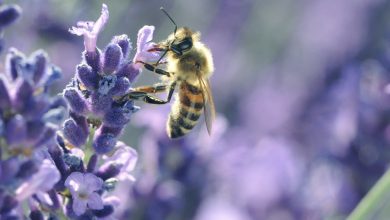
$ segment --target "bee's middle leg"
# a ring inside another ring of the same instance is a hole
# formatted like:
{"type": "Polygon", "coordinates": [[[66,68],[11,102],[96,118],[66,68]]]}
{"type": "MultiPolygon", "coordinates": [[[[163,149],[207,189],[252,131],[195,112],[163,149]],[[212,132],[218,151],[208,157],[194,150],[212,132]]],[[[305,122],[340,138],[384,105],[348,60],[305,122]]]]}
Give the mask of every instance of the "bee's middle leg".
{"type": "Polygon", "coordinates": [[[151,86],[144,86],[135,88],[134,91],[127,94],[128,98],[134,100],[140,100],[150,104],[165,104],[170,102],[176,85],[176,83],[172,83],[171,85],[158,84],[151,86]],[[169,90],[167,99],[163,100],[157,97],[150,95],[150,93],[156,93],[165,91],[168,87],[169,85],[169,90]]]}

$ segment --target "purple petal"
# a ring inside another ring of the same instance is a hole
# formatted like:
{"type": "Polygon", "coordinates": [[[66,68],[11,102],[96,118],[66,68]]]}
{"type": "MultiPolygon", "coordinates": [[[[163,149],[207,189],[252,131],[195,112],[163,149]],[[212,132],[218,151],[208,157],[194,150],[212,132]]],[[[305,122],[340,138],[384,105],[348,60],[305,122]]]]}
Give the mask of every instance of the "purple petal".
{"type": "Polygon", "coordinates": [[[137,63],[137,61],[151,62],[156,61],[160,58],[160,52],[149,52],[148,50],[154,47],[155,43],[151,42],[153,35],[154,30],[154,26],[144,26],[144,27],[140,29],[138,33],[137,46],[137,51],[135,55],[133,60],[134,64],[134,68],[140,69],[144,66],[140,63],[137,63]]]}
{"type": "Polygon", "coordinates": [[[93,192],[99,190],[101,190],[103,185],[103,180],[95,175],[90,173],[86,173],[85,175],[84,173],[84,184],[88,186],[88,190],[89,192],[93,192]]]}
{"type": "Polygon", "coordinates": [[[122,142],[117,142],[116,149],[116,150],[113,155],[109,158],[109,161],[115,163],[123,164],[123,169],[127,172],[134,170],[138,157],[138,155],[136,151],[132,148],[126,145],[122,142]]]}
{"type": "Polygon", "coordinates": [[[110,178],[112,178],[120,174],[122,166],[121,164],[111,163],[107,163],[101,166],[96,174],[98,176],[104,180],[105,181],[110,178]]]}
{"type": "Polygon", "coordinates": [[[97,37],[99,33],[103,28],[108,20],[109,16],[109,12],[107,6],[108,5],[103,4],[102,7],[101,15],[98,20],[94,23],[95,22],[79,22],[77,23],[77,27],[72,27],[69,31],[73,34],[80,36],[83,35],[84,37],[84,42],[85,48],[87,52],[95,52],[97,37]]]}
{"type": "Polygon", "coordinates": [[[80,199],[73,197],[73,201],[72,208],[75,214],[78,216],[83,215],[81,214],[85,213],[87,206],[87,200],[81,199],[80,199]]]}
{"type": "Polygon", "coordinates": [[[153,36],[153,35],[155,28],[154,26],[149,26],[145,25],[139,30],[137,38],[137,50],[142,51],[144,50],[146,44],[152,40],[153,36]]]}
{"type": "Polygon", "coordinates": [[[44,192],[50,190],[60,179],[60,174],[56,167],[49,159],[45,159],[40,167],[38,172],[31,177],[28,181],[23,183],[16,191],[17,197],[18,200],[21,201],[29,197],[39,191],[44,192]]]}
{"type": "Polygon", "coordinates": [[[46,204],[51,206],[52,204],[53,206],[53,202],[48,193],[44,192],[37,192],[35,195],[41,203],[46,204]]]}
{"type": "Polygon", "coordinates": [[[104,205],[103,207],[103,202],[99,194],[95,193],[91,193],[89,196],[88,201],[88,207],[95,210],[99,210],[103,209],[104,205]]]}
{"type": "Polygon", "coordinates": [[[82,184],[84,180],[84,175],[82,173],[78,172],[72,172],[67,178],[65,182],[65,186],[71,191],[72,195],[74,195],[80,187],[80,184],[82,184]]]}
{"type": "Polygon", "coordinates": [[[109,13],[108,8],[106,4],[102,4],[101,16],[99,18],[94,25],[92,30],[92,34],[98,34],[103,28],[107,22],[109,18],[109,13]]]}

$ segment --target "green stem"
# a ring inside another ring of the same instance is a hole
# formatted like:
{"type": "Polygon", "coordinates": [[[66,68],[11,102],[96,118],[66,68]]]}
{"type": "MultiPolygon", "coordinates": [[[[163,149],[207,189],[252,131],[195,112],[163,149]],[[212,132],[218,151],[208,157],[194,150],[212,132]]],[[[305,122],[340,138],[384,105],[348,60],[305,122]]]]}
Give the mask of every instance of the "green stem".
{"type": "Polygon", "coordinates": [[[390,170],[388,170],[379,180],[361,201],[348,217],[347,220],[355,220],[376,219],[388,219],[390,215],[390,170]]]}
{"type": "Polygon", "coordinates": [[[94,152],[92,144],[94,135],[96,130],[96,127],[95,129],[92,125],[92,127],[90,127],[89,132],[89,136],[84,150],[85,158],[90,158],[91,156],[94,152]]]}

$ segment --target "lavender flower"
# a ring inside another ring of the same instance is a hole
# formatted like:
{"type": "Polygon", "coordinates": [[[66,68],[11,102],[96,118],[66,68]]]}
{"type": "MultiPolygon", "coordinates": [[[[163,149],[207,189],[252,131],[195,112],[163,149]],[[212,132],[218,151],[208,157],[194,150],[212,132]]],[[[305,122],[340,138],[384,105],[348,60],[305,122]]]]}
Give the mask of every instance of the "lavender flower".
{"type": "MultiPolygon", "coordinates": [[[[84,59],[76,69],[76,76],[64,91],[63,94],[69,105],[71,111],[73,115],[77,115],[78,121],[73,117],[65,122],[63,127],[64,131],[64,136],[73,146],[80,147],[86,143],[88,130],[84,125],[86,120],[92,120],[96,122],[97,131],[94,135],[93,142],[93,147],[96,153],[100,154],[104,154],[112,151],[116,144],[117,138],[126,124],[130,121],[131,115],[139,109],[132,101],[123,101],[119,98],[131,90],[131,85],[141,70],[139,65],[137,65],[127,59],[129,51],[132,49],[130,39],[125,35],[115,36],[106,47],[102,54],[96,46],[96,40],[99,33],[108,20],[108,10],[106,5],[102,6],[102,14],[96,23],[90,22],[79,22],[77,28],[73,27],[70,31],[75,35],[84,35],[85,51],[83,55],[84,59]]],[[[137,52],[134,58],[136,60],[145,61],[157,57],[157,53],[148,53],[146,48],[150,48],[154,27],[150,26],[146,26],[138,32],[137,52]]]]}
{"type": "Polygon", "coordinates": [[[53,188],[53,187],[60,179],[60,173],[51,161],[47,159],[43,160],[38,172],[33,175],[29,180],[25,182],[21,185],[19,187],[16,191],[16,197],[18,201],[22,201],[31,196],[35,194],[40,198],[44,198],[47,191],[53,188]]]}
{"type": "Polygon", "coordinates": [[[12,47],[7,55],[6,62],[6,70],[5,75],[0,75],[0,88],[1,92],[0,99],[0,116],[2,123],[3,130],[1,135],[9,146],[8,150],[15,154],[31,155],[35,149],[44,147],[49,142],[54,140],[55,131],[58,127],[55,123],[61,122],[65,115],[64,109],[67,107],[63,105],[56,105],[60,97],[52,98],[49,96],[48,85],[51,76],[57,74],[57,68],[49,63],[46,53],[42,51],[34,52],[29,58],[12,47]],[[53,117],[58,119],[53,121],[53,117]]]}
{"type": "Polygon", "coordinates": [[[127,179],[131,181],[135,181],[135,179],[130,173],[134,170],[138,157],[137,152],[133,149],[127,146],[122,142],[118,141],[117,145],[113,154],[109,157],[104,157],[105,161],[100,168],[102,171],[111,166],[118,167],[119,171],[119,173],[116,177],[120,180],[127,179]]]}
{"type": "Polygon", "coordinates": [[[109,13],[107,5],[103,4],[102,7],[101,15],[97,21],[95,22],[85,22],[81,21],[77,23],[77,27],[71,27],[70,32],[79,36],[84,36],[84,42],[85,48],[87,52],[95,52],[96,44],[98,35],[102,30],[107,22],[109,17],[109,13]]]}
{"type": "Polygon", "coordinates": [[[79,216],[86,211],[87,207],[91,209],[98,210],[103,209],[103,204],[102,200],[100,196],[96,191],[101,190],[103,185],[103,180],[90,173],[83,174],[79,172],[73,172],[66,180],[65,185],[70,191],[72,195],[73,203],[72,207],[75,214],[79,216]]]}
{"type": "MultiPolygon", "coordinates": [[[[11,48],[6,56],[4,73],[0,73],[0,140],[1,144],[0,177],[1,198],[0,209],[0,215],[5,219],[17,219],[23,216],[20,205],[27,201],[38,201],[39,205],[51,208],[58,207],[58,200],[53,192],[53,187],[60,179],[59,171],[47,154],[47,149],[55,145],[55,134],[64,119],[67,107],[60,97],[51,97],[49,89],[53,82],[60,74],[59,69],[50,63],[47,54],[41,50],[34,52],[31,56],[27,57],[16,49],[11,48]]],[[[17,6],[8,8],[4,7],[0,9],[0,19],[3,25],[17,17],[20,10],[17,6]]],[[[35,218],[39,216],[40,210],[31,210],[31,216],[35,218]]]]}

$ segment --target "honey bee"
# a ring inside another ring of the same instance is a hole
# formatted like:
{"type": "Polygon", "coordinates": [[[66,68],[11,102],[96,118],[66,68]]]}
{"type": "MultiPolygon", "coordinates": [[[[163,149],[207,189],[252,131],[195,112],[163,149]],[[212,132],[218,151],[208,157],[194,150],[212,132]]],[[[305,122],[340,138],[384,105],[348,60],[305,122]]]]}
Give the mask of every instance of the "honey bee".
{"type": "Polygon", "coordinates": [[[139,100],[154,104],[164,104],[170,102],[176,87],[178,87],[175,101],[172,106],[167,123],[167,133],[170,138],[178,138],[183,136],[193,129],[201,115],[203,111],[208,133],[211,134],[212,127],[212,123],[215,117],[215,110],[213,98],[210,86],[209,78],[214,71],[213,59],[210,49],[200,41],[200,33],[194,31],[187,27],[178,28],[175,22],[163,8],[160,8],[172,22],[175,26],[174,32],[169,35],[167,39],[155,45],[150,51],[160,51],[163,53],[159,60],[154,64],[137,61],[143,64],[145,68],[158,74],[163,75],[162,79],[164,83],[157,84],[153,86],[146,86],[135,88],[134,92],[128,93],[127,98],[139,100]],[[166,100],[162,100],[148,94],[168,91],[168,96],[166,100]],[[166,69],[157,68],[164,56],[166,56],[166,69]]]}

